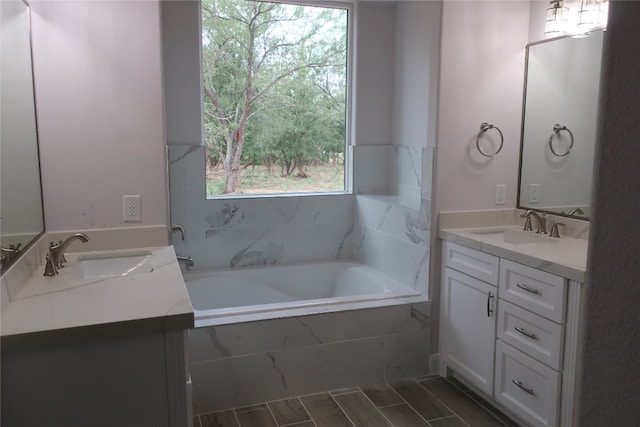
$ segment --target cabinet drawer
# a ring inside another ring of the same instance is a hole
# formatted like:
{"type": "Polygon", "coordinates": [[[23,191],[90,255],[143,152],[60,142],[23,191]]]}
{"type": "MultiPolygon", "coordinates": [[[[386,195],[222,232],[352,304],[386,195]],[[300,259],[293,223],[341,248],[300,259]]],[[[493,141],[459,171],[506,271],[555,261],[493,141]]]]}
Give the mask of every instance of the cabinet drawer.
{"type": "Polygon", "coordinates": [[[499,402],[534,426],[545,427],[554,427],[558,425],[559,396],[560,388],[560,373],[539,362],[498,340],[496,344],[496,367],[495,396],[499,402]]]}
{"type": "Polygon", "coordinates": [[[497,332],[498,338],[556,370],[560,370],[562,361],[562,353],[564,338],[564,326],[551,321],[521,308],[501,299],[498,306],[498,327],[497,332]]]}
{"type": "Polygon", "coordinates": [[[500,264],[500,297],[504,299],[559,323],[563,323],[565,316],[566,286],[566,279],[552,274],[506,260],[502,260],[500,264]]]}
{"type": "Polygon", "coordinates": [[[443,259],[446,266],[454,269],[491,284],[497,287],[499,274],[499,258],[495,256],[473,249],[469,248],[447,241],[443,242],[443,259]]]}

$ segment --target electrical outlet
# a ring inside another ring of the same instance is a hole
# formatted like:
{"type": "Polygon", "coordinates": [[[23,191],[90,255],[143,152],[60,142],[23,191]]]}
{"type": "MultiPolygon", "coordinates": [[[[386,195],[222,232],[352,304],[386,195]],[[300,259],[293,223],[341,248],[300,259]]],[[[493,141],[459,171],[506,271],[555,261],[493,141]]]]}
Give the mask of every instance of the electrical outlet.
{"type": "Polygon", "coordinates": [[[124,222],[141,222],[141,195],[123,195],[123,218],[124,222]]]}
{"type": "Polygon", "coordinates": [[[504,205],[506,202],[506,185],[502,184],[498,184],[500,185],[496,185],[495,194],[495,204],[498,205],[504,205]]]}
{"type": "Polygon", "coordinates": [[[529,191],[529,203],[539,203],[540,199],[540,184],[530,184],[529,191]]]}

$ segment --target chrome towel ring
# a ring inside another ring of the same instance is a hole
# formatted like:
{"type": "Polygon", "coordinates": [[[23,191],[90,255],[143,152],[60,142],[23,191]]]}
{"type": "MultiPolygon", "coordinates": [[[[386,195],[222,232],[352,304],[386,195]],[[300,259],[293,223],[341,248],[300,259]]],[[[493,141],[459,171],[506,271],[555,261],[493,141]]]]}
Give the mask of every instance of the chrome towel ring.
{"type": "Polygon", "coordinates": [[[480,127],[480,131],[477,136],[476,141],[476,146],[481,155],[488,157],[493,157],[499,153],[503,147],[504,141],[503,133],[501,131],[497,126],[483,122],[480,127]],[[485,154],[480,147],[479,141],[482,134],[491,129],[496,129],[500,136],[500,144],[497,150],[492,154],[485,154]]]}
{"type": "Polygon", "coordinates": [[[559,157],[563,157],[569,154],[574,144],[574,138],[573,134],[570,129],[563,125],[555,124],[553,128],[553,132],[549,138],[549,147],[551,151],[555,156],[559,157]],[[554,136],[560,134],[558,133],[562,131],[568,131],[570,138],[570,144],[566,152],[562,154],[558,154],[553,147],[553,140],[554,136]]]}

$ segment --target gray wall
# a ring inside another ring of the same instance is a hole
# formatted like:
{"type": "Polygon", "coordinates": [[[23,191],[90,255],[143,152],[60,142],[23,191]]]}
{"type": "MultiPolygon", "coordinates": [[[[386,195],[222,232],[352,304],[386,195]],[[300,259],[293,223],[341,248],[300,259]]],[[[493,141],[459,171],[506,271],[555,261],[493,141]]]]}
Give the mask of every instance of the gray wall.
{"type": "Polygon", "coordinates": [[[640,26],[640,2],[624,1],[611,1],[609,23],[604,45],[603,72],[601,87],[600,112],[593,197],[594,209],[590,239],[583,327],[582,360],[582,378],[578,424],[582,427],[601,426],[636,426],[640,417],[640,366],[637,361],[640,345],[640,266],[638,259],[640,229],[638,225],[640,169],[640,80],[637,75],[640,68],[640,26]]]}

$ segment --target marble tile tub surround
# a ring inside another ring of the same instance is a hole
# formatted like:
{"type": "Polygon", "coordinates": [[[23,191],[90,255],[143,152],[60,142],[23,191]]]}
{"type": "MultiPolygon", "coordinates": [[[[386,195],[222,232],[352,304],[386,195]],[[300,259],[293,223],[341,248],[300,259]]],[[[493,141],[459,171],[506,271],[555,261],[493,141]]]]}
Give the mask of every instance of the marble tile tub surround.
{"type": "Polygon", "coordinates": [[[348,311],[199,328],[190,331],[189,338],[195,412],[199,414],[281,398],[338,388],[378,383],[428,373],[430,322],[430,303],[424,301],[411,304],[348,311]]]}
{"type": "Polygon", "coordinates": [[[425,295],[428,289],[429,263],[430,219],[431,201],[423,199],[406,204],[406,200],[395,196],[378,196],[356,195],[355,258],[385,273],[410,286],[425,295]]]}
{"type": "Polygon", "coordinates": [[[172,237],[177,254],[193,256],[196,268],[224,268],[271,264],[346,259],[356,259],[375,267],[422,292],[427,288],[430,201],[422,198],[422,185],[430,189],[424,193],[430,196],[432,149],[406,146],[352,146],[355,197],[351,194],[334,194],[307,196],[234,197],[222,199],[207,199],[204,178],[205,167],[204,146],[169,145],[171,205],[172,222],[180,224],[186,230],[186,239],[181,241],[177,234],[172,237]],[[360,194],[370,192],[376,194],[364,197],[360,194]]]}
{"type": "Polygon", "coordinates": [[[354,210],[352,196],[348,194],[330,194],[314,196],[280,196],[213,198],[207,199],[204,178],[204,147],[169,145],[171,208],[172,222],[182,225],[186,232],[186,239],[182,242],[177,234],[172,237],[177,254],[193,256],[196,268],[224,268],[353,258],[354,210]]]}

